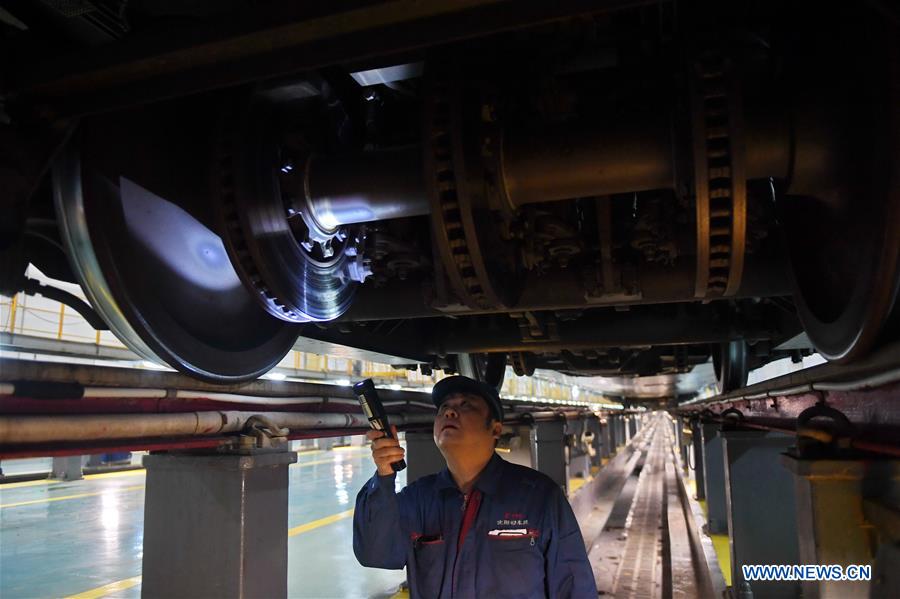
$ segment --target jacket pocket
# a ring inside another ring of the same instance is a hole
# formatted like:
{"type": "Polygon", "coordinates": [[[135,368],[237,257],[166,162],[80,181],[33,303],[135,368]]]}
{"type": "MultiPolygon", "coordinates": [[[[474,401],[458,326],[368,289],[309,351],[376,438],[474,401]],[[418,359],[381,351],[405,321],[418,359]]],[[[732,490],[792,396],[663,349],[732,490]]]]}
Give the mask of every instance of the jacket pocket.
{"type": "Polygon", "coordinates": [[[410,586],[411,597],[438,597],[442,588],[445,568],[446,546],[443,538],[439,535],[428,535],[414,534],[411,536],[412,542],[412,557],[409,562],[408,575],[408,582],[410,586]]]}
{"type": "Polygon", "coordinates": [[[492,534],[495,530],[488,533],[486,543],[492,583],[489,595],[496,598],[526,598],[544,596],[544,559],[539,541],[540,531],[528,529],[520,532],[502,531],[492,534]]]}

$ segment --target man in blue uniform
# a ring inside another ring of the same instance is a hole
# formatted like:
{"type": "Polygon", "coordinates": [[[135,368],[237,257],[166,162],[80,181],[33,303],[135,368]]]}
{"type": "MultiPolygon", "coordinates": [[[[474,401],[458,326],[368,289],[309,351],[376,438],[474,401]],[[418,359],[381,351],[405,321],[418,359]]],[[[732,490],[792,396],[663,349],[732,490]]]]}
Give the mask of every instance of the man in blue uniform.
{"type": "Polygon", "coordinates": [[[504,461],[493,451],[502,429],[503,412],[498,393],[487,384],[456,375],[437,382],[431,396],[438,410],[433,429],[434,438],[448,465],[439,474],[424,476],[396,494],[392,463],[404,457],[404,451],[395,439],[386,439],[380,431],[368,432],[377,472],[358,493],[354,518],[354,553],[363,566],[393,569],[407,568],[411,597],[435,598],[440,597],[526,597],[597,598],[597,591],[581,533],[570,506],[558,485],[540,472],[504,461]]]}

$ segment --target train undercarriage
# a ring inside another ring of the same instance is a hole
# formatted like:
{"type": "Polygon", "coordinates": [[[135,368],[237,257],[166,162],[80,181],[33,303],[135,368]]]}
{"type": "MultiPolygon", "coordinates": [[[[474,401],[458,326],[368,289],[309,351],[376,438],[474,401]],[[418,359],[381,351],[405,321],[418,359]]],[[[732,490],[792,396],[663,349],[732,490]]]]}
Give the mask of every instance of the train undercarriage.
{"type": "Polygon", "coordinates": [[[816,10],[813,20],[805,3],[540,2],[357,2],[297,7],[195,1],[189,9],[166,3],[92,2],[74,16],[53,3],[14,3],[1,26],[5,63],[2,87],[0,287],[4,293],[55,293],[140,355],[207,381],[229,384],[256,378],[271,369],[301,339],[385,354],[396,366],[469,373],[499,385],[507,364],[520,376],[540,368],[578,375],[633,376],[685,373],[712,358],[722,390],[742,387],[749,369],[773,360],[818,352],[831,361],[851,362],[898,335],[900,274],[900,97],[896,15],[873,3],[816,10]],[[29,262],[53,278],[82,285],[90,307],[25,278],[29,262]]]}

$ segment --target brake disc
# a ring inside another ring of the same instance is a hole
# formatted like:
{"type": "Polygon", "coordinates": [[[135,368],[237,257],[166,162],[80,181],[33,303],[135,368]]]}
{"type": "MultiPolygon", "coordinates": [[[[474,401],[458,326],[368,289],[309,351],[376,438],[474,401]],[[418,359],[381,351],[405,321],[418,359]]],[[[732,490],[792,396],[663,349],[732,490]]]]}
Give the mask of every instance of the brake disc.
{"type": "Polygon", "coordinates": [[[366,228],[361,226],[327,228],[318,223],[312,210],[307,210],[304,196],[308,191],[309,170],[315,159],[313,149],[303,141],[302,134],[290,130],[290,116],[282,114],[279,106],[264,99],[238,97],[227,104],[219,123],[214,176],[214,209],[228,252],[240,278],[267,312],[278,319],[297,323],[334,320],[349,308],[358,285],[369,274],[362,253],[366,228]]]}

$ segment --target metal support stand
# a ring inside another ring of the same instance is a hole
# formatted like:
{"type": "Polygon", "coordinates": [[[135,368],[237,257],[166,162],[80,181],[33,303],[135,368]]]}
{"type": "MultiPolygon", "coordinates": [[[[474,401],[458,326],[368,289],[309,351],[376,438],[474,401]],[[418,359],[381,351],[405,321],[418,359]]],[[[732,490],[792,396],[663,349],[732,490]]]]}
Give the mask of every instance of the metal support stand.
{"type": "Polygon", "coordinates": [[[286,597],[287,591],[288,468],[298,457],[284,447],[280,449],[257,449],[224,454],[196,453],[177,453],[146,456],[143,461],[147,471],[144,528],[142,597],[286,597]]]}
{"type": "Polygon", "coordinates": [[[600,424],[601,440],[600,454],[601,460],[606,459],[608,460],[614,453],[614,442],[612,432],[612,417],[607,415],[607,420],[605,424],[600,424]]]}
{"type": "Polygon", "coordinates": [[[725,466],[722,443],[722,438],[719,433],[719,425],[712,423],[702,423],[702,443],[704,496],[707,502],[707,525],[709,534],[726,534],[728,530],[725,481],[725,466]]]}
{"type": "Polygon", "coordinates": [[[406,443],[407,485],[421,477],[436,473],[445,468],[446,462],[435,443],[432,432],[407,432],[405,435],[406,443]]]}
{"type": "MultiPolygon", "coordinates": [[[[878,525],[879,506],[886,506],[885,512],[889,513],[897,508],[893,504],[900,490],[900,461],[892,460],[881,461],[806,459],[786,455],[781,457],[782,462],[794,476],[797,521],[800,543],[799,547],[801,564],[839,564],[843,566],[875,563],[875,537],[890,530],[890,524],[878,525]]],[[[866,581],[818,581],[803,583],[803,596],[813,598],[838,597],[842,598],[869,597],[870,583],[866,581]]],[[[895,542],[899,539],[885,538],[884,543],[895,542]]]]}
{"type": "Polygon", "coordinates": [[[696,487],[696,500],[701,501],[706,500],[705,485],[705,464],[703,448],[702,426],[698,421],[694,420],[691,424],[692,436],[692,445],[691,450],[692,454],[696,487]]]}
{"type": "Polygon", "coordinates": [[[900,542],[880,544],[875,565],[872,572],[871,595],[872,599],[893,599],[900,596],[900,542]]]}
{"type": "Polygon", "coordinates": [[[82,456],[76,456],[56,457],[52,458],[51,474],[51,478],[69,481],[83,479],[82,464],[82,456]]]}
{"type": "Polygon", "coordinates": [[[614,429],[615,441],[614,445],[617,451],[619,447],[623,446],[625,441],[624,436],[624,415],[614,415],[614,429]]]}
{"type": "MultiPolygon", "coordinates": [[[[725,431],[722,435],[726,469],[727,509],[730,540],[733,588],[740,590],[746,589],[747,583],[743,577],[742,566],[754,564],[777,564],[794,565],[800,563],[793,476],[780,465],[780,457],[795,441],[794,436],[777,433],[725,431]]],[[[753,596],[769,598],[795,598],[800,596],[801,588],[799,581],[754,581],[749,583],[753,596]]]]}
{"type": "Polygon", "coordinates": [[[547,475],[561,486],[564,492],[568,495],[568,480],[565,456],[565,421],[536,422],[532,427],[530,435],[533,468],[547,475]]]}

